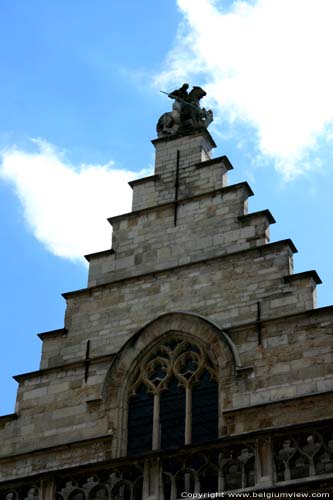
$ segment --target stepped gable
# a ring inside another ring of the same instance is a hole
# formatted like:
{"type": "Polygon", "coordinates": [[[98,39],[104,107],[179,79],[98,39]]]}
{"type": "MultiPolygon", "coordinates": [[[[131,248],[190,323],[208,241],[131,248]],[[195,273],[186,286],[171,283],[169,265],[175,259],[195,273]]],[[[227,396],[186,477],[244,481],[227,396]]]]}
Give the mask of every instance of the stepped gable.
{"type": "MultiPolygon", "coordinates": [[[[247,182],[228,184],[228,173],[234,168],[226,156],[213,158],[214,141],[207,129],[212,114],[196,115],[186,110],[159,120],[158,137],[152,141],[156,153],[154,175],[130,182],[133,192],[132,212],[108,219],[113,228],[111,248],[86,256],[89,266],[88,288],[63,294],[67,304],[64,328],[39,334],[43,346],[40,370],[15,376],[19,385],[15,413],[0,417],[0,500],[53,499],[57,493],[60,500],[91,500],[117,493],[119,487],[132,488],[131,499],[146,498],[165,488],[165,500],[178,489],[176,478],[195,455],[206,456],[213,470],[209,480],[196,472],[201,489],[211,481],[225,491],[238,490],[283,491],[288,485],[298,491],[331,491],[333,478],[333,449],[331,432],[333,420],[332,306],[316,309],[316,287],[321,281],[315,270],[293,273],[293,254],[298,251],[290,239],[270,242],[269,228],[276,221],[268,209],[248,213],[248,198],[254,194],[247,182]],[[175,401],[182,385],[186,386],[186,410],[171,404],[178,415],[177,425],[163,400],[171,389],[167,384],[159,391],[153,385],[154,403],[149,391],[140,404],[147,409],[145,420],[133,402],[156,369],[156,383],[162,384],[164,373],[175,374],[179,381],[173,388],[175,401]],[[182,370],[186,364],[189,373],[198,365],[206,388],[196,393],[182,370]],[[183,446],[170,445],[165,415],[169,415],[172,428],[183,428],[183,446]],[[170,469],[170,463],[183,463],[178,472],[170,469]],[[223,468],[213,457],[224,456],[223,468]],[[149,404],[154,404],[154,415],[149,413],[149,404]]],[[[184,84],[180,95],[186,98],[188,85],[184,84]]],[[[171,93],[177,105],[181,102],[171,93]]]]}

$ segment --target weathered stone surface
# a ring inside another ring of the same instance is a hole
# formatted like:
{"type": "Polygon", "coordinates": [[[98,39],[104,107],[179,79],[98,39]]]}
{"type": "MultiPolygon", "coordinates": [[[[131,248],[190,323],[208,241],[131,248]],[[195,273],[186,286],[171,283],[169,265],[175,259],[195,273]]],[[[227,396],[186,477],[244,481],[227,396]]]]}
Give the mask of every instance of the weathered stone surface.
{"type": "MultiPolygon", "coordinates": [[[[293,254],[296,250],[290,239],[269,244],[269,225],[275,221],[268,210],[248,214],[247,199],[253,194],[247,183],[227,186],[226,173],[232,168],[226,157],[211,160],[211,150],[215,144],[206,130],[189,136],[154,140],[156,151],[156,173],[149,178],[133,182],[133,212],[112,218],[113,232],[112,250],[89,255],[89,288],[65,294],[67,305],[64,329],[40,334],[43,346],[40,370],[15,377],[19,384],[15,414],[0,418],[0,482],[29,478],[22,490],[23,500],[31,489],[30,477],[71,468],[117,459],[125,454],[128,387],[130,377],[141,356],[150,345],[172,332],[195,339],[214,355],[219,371],[219,435],[225,439],[238,435],[239,442],[234,451],[238,466],[259,456],[266,457],[265,465],[256,465],[256,485],[278,485],[291,471],[277,460],[277,477],[267,465],[273,457],[285,456],[292,448],[303,451],[319,442],[306,440],[292,446],[279,441],[273,447],[271,439],[272,428],[283,434],[281,428],[303,423],[311,427],[314,421],[333,416],[332,394],[333,386],[332,349],[333,311],[330,307],[315,310],[316,285],[321,281],[314,271],[293,275],[293,254]],[[265,432],[265,439],[261,436],[244,438],[245,433],[265,432]],[[175,185],[178,155],[177,191],[175,185]]],[[[312,464],[303,477],[330,472],[331,459],[322,452],[323,458],[312,464]]],[[[232,484],[254,484],[254,464],[247,483],[242,475],[227,480],[232,484]]],[[[55,485],[51,482],[43,498],[53,499],[55,485]]],[[[330,442],[325,429],[321,446],[328,450],[330,442]]],[[[299,464],[290,469],[297,475],[302,468],[299,464]]]]}

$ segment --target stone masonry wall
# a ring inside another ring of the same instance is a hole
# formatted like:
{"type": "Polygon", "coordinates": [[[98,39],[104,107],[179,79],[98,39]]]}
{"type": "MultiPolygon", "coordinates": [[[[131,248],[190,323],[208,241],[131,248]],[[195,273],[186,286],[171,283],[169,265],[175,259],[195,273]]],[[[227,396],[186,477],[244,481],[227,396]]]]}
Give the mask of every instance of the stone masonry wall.
{"type": "MultiPolygon", "coordinates": [[[[312,278],[303,278],[303,288],[297,287],[297,297],[293,292],[294,284],[281,281],[281,275],[288,271],[289,245],[282,242],[273,254],[266,248],[267,256],[259,256],[259,251],[255,250],[236,256],[218,259],[161,274],[125,282],[115,283],[101,289],[70,295],[67,313],[67,335],[57,335],[55,340],[44,339],[44,368],[52,365],[52,357],[47,360],[47,345],[53,344],[50,353],[54,354],[54,343],[59,342],[62,361],[56,360],[59,367],[44,373],[19,378],[20,384],[17,409],[21,416],[20,420],[6,425],[16,430],[14,442],[7,441],[8,446],[20,447],[33,446],[36,436],[43,434],[43,441],[50,444],[65,439],[78,439],[108,431],[106,420],[99,415],[96,427],[96,415],[88,414],[86,401],[99,397],[104,378],[110,363],[110,359],[90,366],[88,382],[84,382],[84,359],[87,339],[91,342],[91,358],[95,359],[106,354],[116,353],[133,334],[163,311],[181,309],[199,313],[215,321],[225,329],[236,323],[255,321],[258,297],[261,301],[263,319],[284,314],[290,314],[312,308],[312,293],[314,286],[312,278]],[[250,252],[252,259],[257,254],[257,264],[248,265],[250,252]],[[79,363],[65,370],[62,364],[79,363]],[[264,277],[262,283],[257,279],[260,274],[264,277]]],[[[258,351],[255,333],[250,328],[245,339],[232,333],[244,366],[251,365],[255,359],[258,363],[258,373],[255,379],[258,385],[261,364],[265,362],[258,351]]],[[[265,385],[267,381],[267,373],[263,374],[261,382],[266,400],[270,399],[270,392],[265,385]]],[[[247,404],[252,385],[247,390],[243,389],[243,404],[247,404]]],[[[280,361],[274,369],[286,373],[287,368],[280,361]]],[[[238,385],[236,389],[230,389],[229,397],[241,394],[238,385]]],[[[286,349],[286,362],[290,362],[290,355],[286,349]]],[[[275,386],[281,384],[282,380],[275,380],[275,386]]],[[[231,399],[235,405],[240,403],[231,399]]]]}
{"type": "Polygon", "coordinates": [[[274,221],[267,210],[245,217],[247,209],[246,201],[249,193],[248,185],[244,183],[186,201],[180,201],[177,206],[177,226],[174,222],[176,208],[174,204],[164,205],[154,209],[127,214],[112,219],[113,231],[112,247],[114,252],[110,255],[97,255],[90,258],[89,287],[148,272],[184,264],[265,244],[269,241],[269,224],[274,221]]]}
{"type": "MultiPolygon", "coordinates": [[[[0,418],[0,482],[81,464],[101,462],[114,458],[112,443],[119,432],[119,407],[107,405],[104,390],[110,367],[124,345],[149,323],[165,313],[184,311],[202,316],[227,332],[234,344],[242,365],[220,383],[220,426],[225,434],[230,435],[317,420],[323,415],[333,418],[333,407],[330,403],[333,389],[332,348],[333,308],[314,310],[316,286],[321,281],[314,271],[293,275],[293,254],[296,250],[290,239],[269,244],[269,226],[274,220],[267,210],[248,215],[247,198],[253,193],[246,183],[226,186],[226,172],[232,168],[225,156],[212,161],[211,150],[215,145],[207,131],[187,137],[154,141],[156,152],[155,175],[145,180],[132,182],[134,213],[112,218],[113,232],[113,250],[90,255],[89,288],[65,294],[67,306],[64,329],[41,335],[43,346],[40,370],[16,377],[19,387],[15,414],[0,418]],[[175,186],[177,159],[179,186],[175,186]]],[[[113,384],[125,387],[128,373],[123,373],[113,384]]]]}
{"type": "Polygon", "coordinates": [[[88,286],[109,282],[123,277],[185,263],[198,259],[197,253],[202,258],[248,247],[268,241],[268,225],[273,221],[271,216],[261,214],[259,223],[250,225],[239,222],[238,217],[247,214],[247,198],[253,194],[246,182],[226,189],[226,172],[233,168],[226,156],[211,160],[211,149],[216,146],[207,131],[190,136],[154,141],[156,152],[155,175],[148,178],[132,182],[133,192],[133,212],[109,219],[113,227],[112,244],[112,254],[100,253],[87,256],[90,263],[88,286]]]}
{"type": "MultiPolygon", "coordinates": [[[[258,299],[262,301],[262,317],[271,317],[310,309],[314,307],[313,295],[315,284],[309,277],[301,280],[302,286],[295,286],[294,282],[289,283],[284,281],[284,276],[288,276],[292,251],[288,241],[227,256],[199,262],[126,280],[111,283],[106,286],[66,295],[68,302],[65,325],[69,332],[68,336],[62,342],[62,358],[64,363],[84,358],[86,340],[90,339],[94,355],[116,352],[127,338],[132,335],[149,321],[166,311],[183,310],[199,313],[216,321],[223,327],[246,322],[250,319],[255,319],[258,299]]],[[[43,368],[48,365],[43,357],[43,368]]]]}
{"type": "MultiPolygon", "coordinates": [[[[221,394],[223,410],[223,431],[229,435],[277,426],[311,421],[333,416],[331,397],[333,385],[332,352],[326,347],[333,333],[332,310],[327,308],[320,311],[304,313],[297,316],[265,321],[262,325],[262,346],[258,345],[257,331],[254,324],[237,328],[229,328],[228,333],[239,349],[241,360],[245,370],[225,381],[221,380],[221,394]]],[[[93,443],[83,441],[96,437],[109,442],[108,446],[103,445],[98,456],[101,461],[111,457],[111,439],[116,430],[117,410],[106,409],[101,395],[105,378],[110,366],[111,358],[102,360],[94,356],[95,361],[90,365],[88,381],[84,382],[84,365],[47,370],[21,377],[18,400],[20,418],[0,425],[0,435],[3,445],[0,451],[0,479],[4,480],[27,473],[27,469],[36,473],[58,465],[64,467],[98,459],[89,454],[93,443]],[[28,457],[16,458],[16,454],[28,453],[39,448],[40,452],[28,457]],[[47,448],[57,446],[61,448],[52,450],[47,448]],[[66,450],[60,447],[66,442],[66,450]]],[[[126,380],[118,380],[120,385],[126,380]]]]}

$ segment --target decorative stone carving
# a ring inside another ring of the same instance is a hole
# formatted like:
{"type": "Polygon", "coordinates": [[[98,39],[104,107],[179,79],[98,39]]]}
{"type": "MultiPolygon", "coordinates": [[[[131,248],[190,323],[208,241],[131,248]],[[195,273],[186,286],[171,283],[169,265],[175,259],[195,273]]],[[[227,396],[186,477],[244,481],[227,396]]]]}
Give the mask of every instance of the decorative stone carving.
{"type": "Polygon", "coordinates": [[[319,461],[316,468],[318,474],[325,474],[332,473],[333,471],[333,441],[331,438],[324,447],[325,450],[323,454],[320,455],[319,460],[319,461]]]}
{"type": "Polygon", "coordinates": [[[249,452],[250,451],[246,448],[241,450],[241,455],[237,457],[240,462],[244,467],[248,461],[254,456],[254,454],[249,452]]]}
{"type": "Polygon", "coordinates": [[[306,444],[301,448],[301,452],[307,457],[309,464],[309,475],[311,476],[315,476],[316,474],[316,470],[314,460],[315,455],[317,454],[321,447],[321,442],[316,441],[315,436],[313,435],[309,435],[306,440],[306,444]]]}
{"type": "Polygon", "coordinates": [[[5,499],[8,500],[16,500],[17,496],[15,492],[9,492],[8,494],[7,492],[5,499]]]}
{"type": "Polygon", "coordinates": [[[211,416],[206,415],[206,425],[205,434],[200,430],[203,440],[211,440],[217,437],[218,429],[217,361],[213,360],[212,353],[208,354],[200,342],[184,339],[184,335],[177,332],[170,332],[168,338],[154,346],[143,356],[141,361],[133,372],[133,377],[129,384],[128,439],[128,453],[135,453],[162,448],[172,448],[183,444],[198,443],[198,411],[201,416],[210,404],[212,409],[211,416]],[[144,417],[148,423],[138,434],[138,422],[142,422],[144,417]],[[197,404],[195,416],[192,410],[192,397],[193,393],[197,404]],[[171,407],[175,404],[177,409],[175,413],[171,407]],[[196,397],[198,391],[200,396],[196,397]]]}
{"type": "Polygon", "coordinates": [[[103,479],[100,479],[96,476],[90,475],[85,479],[80,477],[78,481],[74,480],[66,482],[64,487],[60,487],[57,494],[57,499],[62,500],[122,500],[126,499],[131,500],[142,500],[143,476],[142,471],[138,465],[121,468],[121,471],[116,469],[112,471],[103,471],[103,479]]]}
{"type": "Polygon", "coordinates": [[[76,484],[72,481],[66,481],[65,485],[60,491],[61,495],[65,498],[67,497],[76,486],[76,484]]]}
{"type": "Polygon", "coordinates": [[[108,498],[108,492],[105,486],[101,487],[98,487],[92,491],[89,497],[92,500],[107,500],[108,498]]]}
{"type": "Polygon", "coordinates": [[[241,450],[241,453],[237,458],[241,465],[241,484],[242,488],[246,488],[248,484],[247,472],[246,467],[248,462],[253,458],[254,458],[254,453],[250,452],[249,449],[245,448],[241,450]]]}
{"type": "Polygon", "coordinates": [[[28,490],[27,497],[26,496],[25,500],[38,500],[38,492],[36,488],[34,487],[33,487],[28,490]]]}
{"type": "Polygon", "coordinates": [[[109,476],[107,482],[111,489],[119,480],[120,482],[121,478],[120,474],[116,472],[112,472],[109,476]]]}
{"type": "MultiPolygon", "coordinates": [[[[328,443],[327,445],[329,453],[332,455],[333,455],[333,440],[332,438],[328,443]]],[[[332,433],[332,437],[333,439],[333,434],[332,433]]]]}
{"type": "Polygon", "coordinates": [[[98,482],[96,480],[95,476],[91,476],[89,477],[88,477],[87,481],[83,486],[84,489],[91,490],[98,482]]]}
{"type": "Polygon", "coordinates": [[[204,370],[208,371],[213,380],[217,380],[217,374],[212,362],[204,352],[201,346],[182,339],[181,337],[176,334],[149,352],[143,359],[138,370],[137,370],[128,394],[134,394],[141,383],[145,384],[150,392],[157,394],[166,389],[170,380],[173,375],[177,378],[179,385],[185,388],[194,385],[200,378],[204,370]]]}
{"type": "Polygon", "coordinates": [[[295,455],[296,451],[297,450],[293,447],[289,445],[291,445],[291,440],[284,440],[283,445],[282,449],[278,452],[278,458],[283,462],[284,466],[284,480],[290,480],[290,471],[289,462],[291,458],[295,455]]]}
{"type": "Polygon", "coordinates": [[[331,438],[331,432],[323,431],[325,432],[313,432],[312,434],[300,432],[284,440],[281,449],[281,442],[279,439],[279,447],[276,447],[275,457],[276,465],[277,481],[286,481],[309,477],[319,477],[323,474],[333,473],[333,441],[331,438]]]}
{"type": "MultiPolygon", "coordinates": [[[[163,473],[164,500],[174,500],[178,499],[183,491],[191,493],[198,493],[204,491],[218,490],[223,491],[227,489],[237,488],[241,488],[241,468],[232,457],[233,454],[231,449],[225,449],[221,452],[217,450],[206,452],[202,451],[180,457],[163,460],[161,464],[163,473]],[[233,476],[233,482],[230,480],[233,466],[236,466],[236,475],[233,476]],[[225,475],[228,476],[226,483],[224,480],[225,475]],[[226,465],[227,469],[223,470],[226,465]]],[[[234,450],[234,455],[239,455],[239,450],[234,450]]]]}
{"type": "Polygon", "coordinates": [[[194,86],[190,92],[188,92],[189,85],[185,82],[180,88],[175,90],[168,94],[168,97],[174,100],[172,111],[163,114],[159,119],[157,125],[157,133],[158,137],[165,137],[179,134],[182,135],[207,128],[213,120],[213,112],[200,107],[200,101],[207,93],[200,87],[194,86]]]}
{"type": "Polygon", "coordinates": [[[291,444],[291,440],[285,440],[283,443],[283,448],[279,451],[278,455],[281,460],[285,463],[288,463],[291,457],[295,454],[296,450],[295,448],[290,446],[291,444]]]}
{"type": "MultiPolygon", "coordinates": [[[[213,444],[183,448],[151,455],[111,461],[108,467],[90,465],[90,472],[85,475],[79,471],[71,477],[64,470],[63,478],[57,477],[56,490],[56,500],[142,500],[154,495],[165,500],[177,500],[183,491],[194,493],[210,491],[250,490],[253,486],[260,486],[260,477],[254,473],[260,469],[262,459],[259,439],[255,438],[247,440],[241,439],[231,443],[222,440],[213,444]]],[[[276,465],[276,475],[272,482],[279,487],[289,486],[293,492],[294,484],[301,485],[300,479],[305,478],[305,483],[310,484],[314,478],[317,485],[319,480],[324,482],[333,477],[333,443],[331,425],[321,428],[309,427],[303,430],[296,430],[287,434],[278,433],[267,441],[272,448],[276,465]],[[289,467],[290,476],[284,472],[289,467]],[[311,472],[311,459],[314,464],[311,472]]],[[[179,344],[179,337],[174,333],[147,353],[144,359],[149,362],[153,353],[174,361],[185,352],[200,354],[200,347],[189,340],[185,343],[193,349],[185,350],[185,344],[179,344]]],[[[37,500],[42,486],[38,483],[7,485],[0,489],[0,500],[37,500]]],[[[197,371],[197,363],[191,364],[193,360],[189,358],[191,375],[197,371]]]]}
{"type": "Polygon", "coordinates": [[[306,438],[307,444],[303,446],[302,450],[305,455],[310,459],[313,459],[314,455],[318,452],[321,446],[321,443],[315,441],[315,437],[311,435],[306,438]]]}

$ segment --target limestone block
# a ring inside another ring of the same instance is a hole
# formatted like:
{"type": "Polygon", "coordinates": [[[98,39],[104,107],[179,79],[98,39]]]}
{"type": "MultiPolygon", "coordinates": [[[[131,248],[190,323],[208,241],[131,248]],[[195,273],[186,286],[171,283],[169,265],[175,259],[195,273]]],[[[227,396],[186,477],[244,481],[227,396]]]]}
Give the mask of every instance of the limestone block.
{"type": "Polygon", "coordinates": [[[288,385],[289,386],[280,387],[271,389],[270,393],[270,397],[272,401],[277,400],[286,399],[294,397],[296,394],[296,388],[297,387],[288,385]]]}
{"type": "Polygon", "coordinates": [[[28,390],[24,392],[23,396],[23,400],[29,400],[34,399],[38,400],[38,398],[40,398],[46,395],[47,391],[47,388],[45,387],[39,387],[37,388],[32,390],[28,390]]]}

